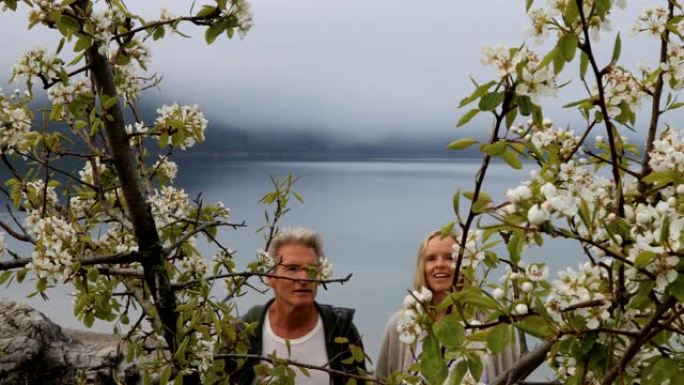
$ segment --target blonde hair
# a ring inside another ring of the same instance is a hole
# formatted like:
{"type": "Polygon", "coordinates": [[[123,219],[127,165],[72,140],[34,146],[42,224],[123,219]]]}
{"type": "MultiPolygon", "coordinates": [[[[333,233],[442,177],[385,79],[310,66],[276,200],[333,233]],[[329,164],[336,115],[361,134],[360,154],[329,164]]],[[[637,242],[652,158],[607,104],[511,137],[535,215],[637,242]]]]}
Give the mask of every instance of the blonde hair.
{"type": "Polygon", "coordinates": [[[438,236],[442,239],[448,238],[452,238],[457,243],[457,235],[452,232],[442,235],[442,230],[435,230],[428,234],[422,241],[418,250],[416,271],[414,277],[414,285],[413,283],[414,290],[418,290],[422,287],[429,288],[427,282],[425,275],[425,263],[426,251],[429,241],[438,236]]]}
{"type": "Polygon", "coordinates": [[[280,262],[280,257],[278,254],[278,250],[285,245],[292,245],[292,244],[305,246],[314,250],[318,259],[324,258],[322,237],[316,232],[312,230],[304,228],[291,228],[279,231],[278,233],[269,246],[268,253],[273,259],[276,264],[280,262]]]}

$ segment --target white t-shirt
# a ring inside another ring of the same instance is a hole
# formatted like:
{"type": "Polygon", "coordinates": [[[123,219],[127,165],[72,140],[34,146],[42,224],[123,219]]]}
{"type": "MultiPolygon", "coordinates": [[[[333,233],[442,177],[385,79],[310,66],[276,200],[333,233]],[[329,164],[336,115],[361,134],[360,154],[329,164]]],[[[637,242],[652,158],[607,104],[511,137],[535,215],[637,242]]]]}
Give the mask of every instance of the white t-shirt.
{"type": "MultiPolygon", "coordinates": [[[[271,328],[270,318],[267,313],[262,332],[262,355],[266,356],[275,352],[276,356],[280,358],[286,358],[294,361],[317,366],[324,366],[328,361],[325,345],[325,340],[322,320],[319,313],[317,322],[314,328],[306,335],[296,339],[289,340],[290,346],[290,354],[288,354],[286,340],[276,335],[271,328]]],[[[295,383],[299,385],[330,385],[330,378],[327,372],[316,370],[309,370],[310,376],[308,377],[302,373],[299,369],[292,367],[296,373],[295,383]]],[[[254,380],[253,384],[257,384],[259,377],[254,380]]]]}

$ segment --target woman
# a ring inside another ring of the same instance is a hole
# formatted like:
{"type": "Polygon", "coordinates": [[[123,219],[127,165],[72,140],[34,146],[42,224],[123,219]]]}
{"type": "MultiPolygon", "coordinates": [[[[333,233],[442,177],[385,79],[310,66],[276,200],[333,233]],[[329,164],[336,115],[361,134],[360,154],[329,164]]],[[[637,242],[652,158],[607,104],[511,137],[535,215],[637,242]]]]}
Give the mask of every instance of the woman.
{"type": "MultiPolygon", "coordinates": [[[[414,290],[422,292],[427,288],[431,291],[431,306],[437,306],[452,291],[455,271],[455,264],[452,256],[457,239],[456,235],[452,233],[442,236],[441,231],[437,230],[429,234],[422,242],[419,248],[414,283],[414,290]]],[[[411,345],[400,340],[400,334],[398,327],[402,321],[403,311],[399,311],[390,318],[381,346],[376,368],[376,374],[378,378],[383,379],[397,371],[407,371],[414,362],[420,351],[420,346],[416,346],[416,351],[411,352],[411,345]]],[[[511,366],[515,358],[513,346],[494,357],[488,356],[486,360],[486,369],[482,377],[482,382],[493,379],[511,366]]],[[[434,311],[432,314],[436,322],[445,316],[445,311],[439,312],[434,311]]]]}

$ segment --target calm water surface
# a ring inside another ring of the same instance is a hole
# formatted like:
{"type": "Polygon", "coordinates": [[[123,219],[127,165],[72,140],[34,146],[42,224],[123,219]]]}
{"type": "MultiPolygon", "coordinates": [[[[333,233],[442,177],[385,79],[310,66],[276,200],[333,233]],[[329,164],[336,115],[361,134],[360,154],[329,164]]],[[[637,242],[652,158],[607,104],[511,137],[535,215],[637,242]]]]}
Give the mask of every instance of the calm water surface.
{"type": "MultiPolygon", "coordinates": [[[[264,207],[257,200],[271,188],[268,176],[282,177],[290,173],[300,177],[295,189],[304,197],[304,205],[293,200],[292,211],[283,218],[283,226],[305,226],[320,232],[324,239],[326,253],[333,263],[335,275],[341,277],[353,272],[351,281],[343,285],[333,285],[319,292],[318,301],[357,309],[355,322],[363,336],[368,353],[375,358],[387,318],[400,307],[412,280],[418,244],[426,233],[452,220],[452,195],[458,189],[465,191],[473,188],[474,175],[480,164],[474,161],[328,162],[225,161],[192,159],[180,161],[178,184],[192,196],[202,192],[205,201],[221,201],[231,209],[233,222],[245,221],[248,228],[222,231],[220,240],[238,252],[238,263],[241,267],[254,258],[256,249],[264,246],[263,236],[254,231],[264,223],[264,207]]],[[[15,286],[2,290],[4,296],[26,302],[40,309],[56,322],[69,327],[83,327],[73,317],[67,289],[50,289],[51,301],[46,302],[39,298],[25,299],[25,295],[30,292],[30,285],[15,286]]],[[[543,247],[529,250],[529,260],[545,260],[554,270],[560,267],[577,265],[579,250],[570,243],[551,241],[543,247]]],[[[495,200],[500,200],[507,189],[528,178],[529,170],[515,171],[502,164],[493,164],[488,171],[485,188],[495,200]]],[[[265,302],[271,295],[253,293],[239,299],[239,308],[242,313],[255,303],[265,302]]],[[[96,322],[95,330],[111,331],[110,326],[96,322]]],[[[214,253],[205,248],[208,258],[214,253]]],[[[265,287],[256,280],[258,287],[265,287]]],[[[467,209],[462,201],[462,210],[467,209]]]]}

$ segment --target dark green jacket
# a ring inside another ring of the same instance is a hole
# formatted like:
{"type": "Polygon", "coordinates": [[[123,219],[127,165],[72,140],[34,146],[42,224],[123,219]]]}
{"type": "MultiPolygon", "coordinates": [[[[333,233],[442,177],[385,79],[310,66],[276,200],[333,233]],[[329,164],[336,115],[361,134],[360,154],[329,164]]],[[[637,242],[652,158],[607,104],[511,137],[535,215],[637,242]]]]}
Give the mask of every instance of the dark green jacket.
{"type": "MultiPolygon", "coordinates": [[[[352,356],[345,343],[335,343],[335,338],[344,337],[351,343],[363,349],[361,338],[352,320],[354,313],[353,309],[334,307],[315,303],[321,317],[323,325],[327,355],[330,362],[330,369],[351,372],[357,374],[366,374],[365,361],[360,363],[356,362],[345,365],[342,361],[352,356]]],[[[247,323],[258,322],[255,332],[249,336],[250,347],[249,354],[262,355],[262,334],[265,317],[267,313],[266,309],[270,306],[273,300],[266,304],[253,307],[242,317],[242,321],[247,323]]],[[[231,377],[237,380],[236,384],[245,385],[251,385],[254,379],[253,366],[259,362],[255,359],[248,359],[237,373],[231,377]]],[[[332,385],[344,385],[349,378],[339,375],[331,375],[332,385]]]]}

